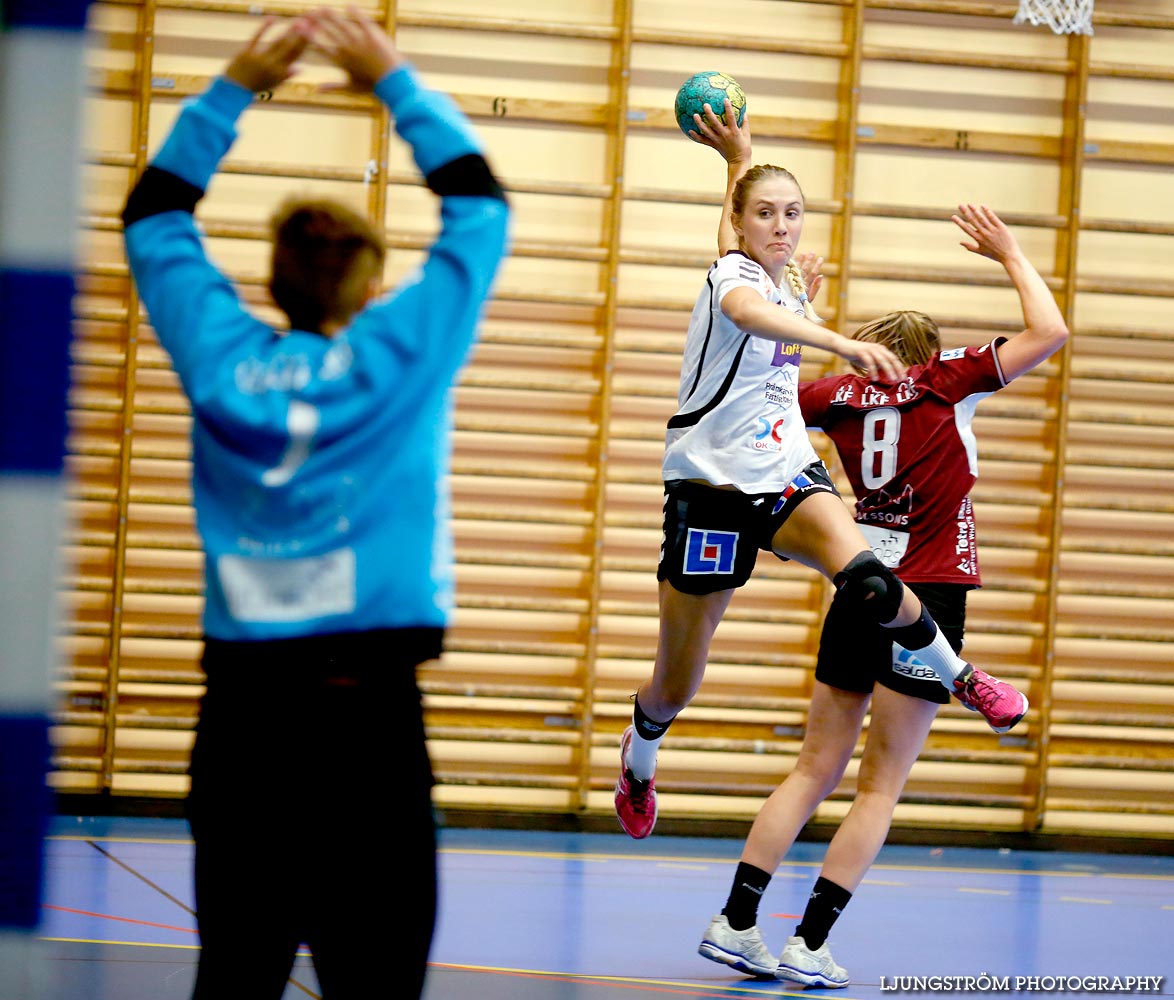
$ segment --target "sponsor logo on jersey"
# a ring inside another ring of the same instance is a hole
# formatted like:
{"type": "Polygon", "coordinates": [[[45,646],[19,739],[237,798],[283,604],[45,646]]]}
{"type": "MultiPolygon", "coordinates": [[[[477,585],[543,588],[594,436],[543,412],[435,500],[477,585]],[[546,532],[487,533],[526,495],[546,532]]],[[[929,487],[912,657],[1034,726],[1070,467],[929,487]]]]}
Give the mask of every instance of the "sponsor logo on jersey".
{"type": "Polygon", "coordinates": [[[768,381],[764,387],[765,399],[767,403],[778,405],[788,406],[794,401],[794,390],[793,386],[772,381],[768,381]]]}
{"type": "Polygon", "coordinates": [[[869,494],[856,503],[856,518],[857,522],[895,526],[908,525],[912,511],[914,494],[912,484],[906,484],[904,490],[895,497],[883,488],[869,494]]]}
{"type": "Polygon", "coordinates": [[[352,367],[354,359],[353,349],[348,341],[344,338],[336,338],[321,359],[318,376],[324,381],[334,381],[346,375],[352,367]]]}
{"type": "Polygon", "coordinates": [[[790,499],[797,493],[816,485],[815,481],[808,475],[801,472],[795,476],[791,483],[787,485],[781,493],[772,510],[772,515],[779,513],[790,499]]]}
{"type": "Polygon", "coordinates": [[[959,510],[956,526],[957,530],[955,548],[956,555],[960,557],[957,567],[958,571],[973,575],[977,570],[977,565],[974,556],[976,540],[974,523],[969,514],[970,506],[968,498],[959,510]]]}
{"type": "Polygon", "coordinates": [[[234,378],[238,391],[247,395],[260,395],[270,391],[281,392],[295,391],[304,388],[312,379],[312,370],[308,358],[302,354],[278,354],[267,360],[252,356],[240,362],[234,370],[234,378]]]}
{"type": "Polygon", "coordinates": [[[688,574],[728,574],[733,572],[739,533],[707,529],[689,528],[687,534],[683,573],[688,574]]]}
{"type": "Polygon", "coordinates": [[[842,404],[850,402],[855,395],[855,389],[853,385],[849,384],[845,384],[838,387],[835,395],[832,401],[833,404],[842,404]]]}
{"type": "Polygon", "coordinates": [[[896,390],[896,402],[899,404],[907,402],[918,398],[919,394],[912,378],[908,378],[899,384],[896,390]]]}
{"type": "Polygon", "coordinates": [[[771,363],[774,367],[789,365],[797,367],[801,361],[801,345],[790,343],[778,342],[771,363]]]}
{"type": "Polygon", "coordinates": [[[864,387],[861,398],[861,405],[867,407],[888,405],[890,400],[890,395],[872,384],[864,387]]]}
{"type": "Polygon", "coordinates": [[[754,448],[758,450],[766,450],[777,451],[781,449],[782,432],[785,422],[782,418],[773,422],[764,417],[759,417],[759,429],[755,434],[754,448]]]}

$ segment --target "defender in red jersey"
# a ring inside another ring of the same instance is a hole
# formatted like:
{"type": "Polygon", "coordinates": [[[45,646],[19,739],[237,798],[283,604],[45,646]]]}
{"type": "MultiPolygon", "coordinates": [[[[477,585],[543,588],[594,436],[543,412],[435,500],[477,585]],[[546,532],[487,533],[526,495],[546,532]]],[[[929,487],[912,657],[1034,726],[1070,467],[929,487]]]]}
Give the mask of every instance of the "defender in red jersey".
{"type": "MultiPolygon", "coordinates": [[[[856,498],[855,517],[876,555],[905,581],[980,585],[973,509],[968,495],[977,477],[977,444],[971,423],[977,403],[1008,383],[998,360],[1003,337],[982,346],[940,351],[910,369],[905,378],[894,386],[880,386],[852,373],[799,384],[799,400],[807,426],[824,432],[833,441],[856,498]]],[[[915,328],[913,343],[941,344],[934,320],[920,312],[894,313],[862,329],[884,328],[898,347],[905,342],[905,332],[915,328]]]]}

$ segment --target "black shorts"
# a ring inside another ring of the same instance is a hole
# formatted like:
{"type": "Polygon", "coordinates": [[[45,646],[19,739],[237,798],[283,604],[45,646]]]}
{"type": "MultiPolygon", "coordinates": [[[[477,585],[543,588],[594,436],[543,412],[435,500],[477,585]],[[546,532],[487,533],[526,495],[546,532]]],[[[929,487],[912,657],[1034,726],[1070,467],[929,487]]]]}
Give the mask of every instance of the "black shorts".
{"type": "MultiPolygon", "coordinates": [[[[870,693],[876,683],[898,692],[938,704],[949,703],[950,693],[931,668],[892,641],[892,630],[854,616],[851,620],[836,620],[842,617],[834,602],[825,619],[817,660],[815,678],[833,687],[854,692],[870,693]]],[[[965,625],[966,595],[974,587],[964,584],[928,583],[904,584],[918,596],[938,624],[940,630],[956,653],[961,653],[965,625]]]]}
{"type": "Polygon", "coordinates": [[[783,491],[752,495],[736,490],[724,490],[698,482],[678,480],[665,483],[663,535],[657,577],[683,593],[702,595],[743,586],[751,575],[759,550],[772,551],[773,536],[801,501],[814,492],[837,492],[822,461],[806,466],[783,491]]]}

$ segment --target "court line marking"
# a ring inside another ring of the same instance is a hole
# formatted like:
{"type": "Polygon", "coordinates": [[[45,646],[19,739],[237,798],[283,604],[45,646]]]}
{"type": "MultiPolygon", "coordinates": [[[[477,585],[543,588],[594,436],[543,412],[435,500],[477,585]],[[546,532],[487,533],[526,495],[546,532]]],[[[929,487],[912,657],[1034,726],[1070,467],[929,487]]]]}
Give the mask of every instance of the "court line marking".
{"type": "MultiPolygon", "coordinates": [[[[437,853],[456,855],[518,857],[599,862],[614,861],[635,861],[659,863],[693,863],[708,867],[716,865],[736,865],[738,858],[681,857],[617,853],[591,854],[571,852],[540,852],[512,849],[441,847],[437,853]]],[[[1107,878],[1174,881],[1174,874],[1119,873],[1041,869],[1037,870],[950,866],[933,866],[874,864],[870,871],[929,873],[974,874],[1084,879],[1107,878]]],[[[786,874],[785,868],[821,869],[824,862],[820,860],[811,862],[783,861],[775,874],[786,874]]]]}
{"type": "MultiPolygon", "coordinates": [[[[809,995],[803,992],[769,988],[764,981],[755,981],[755,986],[741,986],[737,984],[712,985],[668,980],[657,980],[523,969],[429,962],[429,970],[442,969],[571,983],[580,982],[596,982],[622,988],[680,995],[703,996],[726,995],[733,993],[761,996],[805,998],[809,995]]],[[[45,937],[38,940],[53,943],[103,945],[148,948],[169,948],[191,951],[199,950],[198,945],[96,940],[81,938],[45,937]]],[[[290,983],[308,991],[303,985],[291,979],[290,983]]],[[[844,1000],[854,999],[838,994],[844,1000]]]]}
{"type": "MultiPolygon", "coordinates": [[[[737,857],[724,858],[627,854],[534,851],[510,849],[451,847],[438,847],[438,855],[451,855],[517,857],[598,863],[621,860],[679,864],[718,865],[736,865],[737,857]]],[[[1159,874],[1058,870],[1033,870],[974,867],[874,864],[869,871],[931,873],[979,874],[1087,879],[1096,878],[1174,882],[1174,874],[1159,874]]],[[[192,845],[191,838],[142,839],[122,837],[102,837],[54,834],[47,836],[46,840],[80,841],[96,847],[98,842],[137,844],[192,845]]],[[[824,862],[783,861],[775,875],[787,875],[786,868],[821,869],[824,862]]],[[[1146,857],[1160,857],[1164,855],[1146,855],[1146,857]]]]}
{"type": "Polygon", "coordinates": [[[136,838],[121,836],[98,836],[78,834],[50,834],[44,839],[52,841],[81,842],[89,844],[97,842],[155,845],[193,845],[194,841],[190,837],[160,838],[136,838]]]}
{"type": "Polygon", "coordinates": [[[121,946],[131,948],[169,948],[199,951],[200,944],[162,943],[135,941],[125,941],[102,939],[58,937],[39,936],[38,940],[51,943],[71,943],[93,945],[100,945],[121,946]]]}
{"type": "MultiPolygon", "coordinates": [[[[656,987],[653,991],[700,996],[711,996],[716,994],[745,993],[759,996],[804,998],[810,995],[801,991],[793,991],[780,988],[776,991],[767,986],[765,980],[754,980],[754,986],[741,986],[737,984],[713,985],[684,981],[661,980],[529,970],[429,962],[429,969],[444,969],[460,971],[479,972],[564,982],[597,982],[625,988],[646,990],[650,987],[656,987]]],[[[847,996],[842,1000],[853,1000],[847,996]]]]}
{"type": "Polygon", "coordinates": [[[193,927],[186,928],[178,926],[90,911],[52,904],[44,903],[41,908],[60,912],[126,923],[138,926],[151,927],[195,934],[197,930],[193,927]]]}
{"type": "Polygon", "coordinates": [[[164,898],[171,902],[195,919],[195,910],[123,861],[97,843],[89,842],[91,846],[106,858],[148,886],[164,898]]]}

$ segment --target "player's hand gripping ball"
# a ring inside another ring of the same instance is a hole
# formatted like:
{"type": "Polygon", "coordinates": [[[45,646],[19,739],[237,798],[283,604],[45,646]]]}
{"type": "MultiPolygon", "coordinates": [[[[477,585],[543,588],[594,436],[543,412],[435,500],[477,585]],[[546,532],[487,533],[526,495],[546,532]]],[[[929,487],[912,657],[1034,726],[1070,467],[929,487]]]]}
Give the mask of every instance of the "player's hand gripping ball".
{"type": "Polygon", "coordinates": [[[674,109],[677,122],[685,134],[698,129],[693,117],[697,113],[704,118],[704,104],[708,103],[719,118],[723,118],[724,100],[728,98],[734,111],[737,127],[742,125],[746,109],[746,98],[741,86],[731,77],[721,72],[701,72],[692,76],[682,84],[676,95],[674,109]]]}

